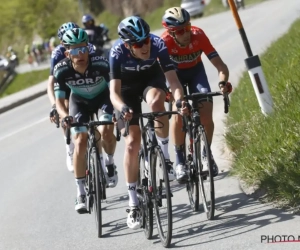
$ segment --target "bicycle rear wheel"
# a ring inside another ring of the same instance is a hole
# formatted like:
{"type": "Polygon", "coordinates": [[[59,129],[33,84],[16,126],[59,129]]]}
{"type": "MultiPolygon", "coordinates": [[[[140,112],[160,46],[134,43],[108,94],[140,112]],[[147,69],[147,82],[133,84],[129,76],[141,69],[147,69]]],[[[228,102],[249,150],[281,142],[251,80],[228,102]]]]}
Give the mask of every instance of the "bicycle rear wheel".
{"type": "Polygon", "coordinates": [[[208,143],[206,134],[204,128],[200,127],[195,144],[195,152],[198,166],[199,170],[199,176],[201,192],[201,195],[203,203],[203,208],[207,216],[207,219],[210,220],[214,219],[215,205],[215,199],[214,182],[212,165],[211,160],[211,152],[208,143]]]}
{"type": "Polygon", "coordinates": [[[154,209],[156,217],[156,222],[160,239],[164,247],[169,247],[171,241],[172,235],[172,204],[171,199],[172,195],[170,189],[168,174],[165,163],[165,159],[163,154],[159,146],[152,149],[150,162],[151,166],[152,192],[153,195],[152,198],[154,205],[154,209]]]}
{"type": "Polygon", "coordinates": [[[91,155],[94,169],[93,174],[93,208],[95,216],[98,239],[102,236],[102,218],[101,201],[102,197],[105,192],[105,184],[102,177],[101,173],[101,169],[102,167],[99,158],[99,156],[97,148],[93,147],[91,151],[91,155]]]}
{"type": "Polygon", "coordinates": [[[148,182],[148,178],[150,178],[150,174],[149,171],[145,169],[145,161],[144,154],[140,151],[139,158],[139,172],[138,187],[137,192],[140,205],[142,212],[142,217],[141,215],[142,221],[142,225],[144,233],[147,239],[151,239],[153,235],[153,206],[151,201],[149,197],[148,182]],[[145,171],[148,171],[147,173],[147,177],[146,178],[145,171]]]}

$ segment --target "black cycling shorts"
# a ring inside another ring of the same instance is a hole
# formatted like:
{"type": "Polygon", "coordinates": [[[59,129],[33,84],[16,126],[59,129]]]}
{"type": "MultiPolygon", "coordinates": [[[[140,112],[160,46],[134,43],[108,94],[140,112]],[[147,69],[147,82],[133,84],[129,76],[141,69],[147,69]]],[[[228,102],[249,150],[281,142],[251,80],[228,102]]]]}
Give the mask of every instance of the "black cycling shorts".
{"type": "MultiPolygon", "coordinates": [[[[73,93],[70,95],[69,106],[69,115],[73,117],[74,122],[81,122],[86,123],[90,121],[90,115],[96,114],[99,121],[112,121],[113,110],[113,106],[110,100],[109,88],[97,96],[92,99],[87,99],[73,93]]],[[[72,133],[88,132],[87,131],[86,127],[80,127],[72,129],[72,133]]]]}
{"type": "MultiPolygon", "coordinates": [[[[157,88],[166,91],[167,88],[165,83],[166,81],[165,75],[159,65],[154,66],[154,68],[143,74],[142,77],[137,78],[130,81],[127,79],[122,81],[121,93],[124,103],[133,110],[133,113],[142,113],[142,107],[141,105],[143,98],[146,102],[146,96],[148,91],[153,88],[157,88]]],[[[134,118],[130,121],[129,125],[139,125],[139,118],[134,118]]],[[[120,117],[120,112],[116,110],[116,118],[119,119],[120,117]]]]}

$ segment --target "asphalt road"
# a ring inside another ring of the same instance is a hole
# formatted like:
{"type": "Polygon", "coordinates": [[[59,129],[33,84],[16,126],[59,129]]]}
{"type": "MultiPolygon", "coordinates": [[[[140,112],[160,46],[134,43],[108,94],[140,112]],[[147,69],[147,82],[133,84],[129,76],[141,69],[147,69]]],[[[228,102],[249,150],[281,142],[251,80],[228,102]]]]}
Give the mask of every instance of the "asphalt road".
{"type": "MultiPolygon", "coordinates": [[[[153,240],[146,240],[141,230],[133,231],[127,228],[126,222],[128,198],[123,174],[122,159],[124,144],[123,140],[118,144],[115,158],[119,174],[119,183],[117,187],[108,191],[108,199],[103,205],[104,238],[97,239],[93,215],[78,215],[74,210],[74,200],[76,193],[74,178],[67,170],[65,162],[65,149],[61,132],[48,122],[49,103],[45,95],[31,102],[0,115],[0,163],[1,174],[0,189],[0,249],[10,250],[17,249],[31,250],[38,249],[111,249],[162,249],[155,229],[153,240]]],[[[192,213],[188,201],[187,194],[183,188],[173,183],[173,237],[171,247],[183,249],[300,249],[300,243],[283,243],[271,244],[261,243],[261,237],[267,235],[271,237],[277,235],[292,235],[298,239],[300,220],[298,216],[279,210],[248,197],[241,190],[237,179],[227,176],[230,163],[226,154],[220,154],[224,147],[223,138],[224,126],[222,122],[224,118],[222,98],[216,98],[214,107],[215,133],[213,144],[213,150],[216,161],[223,172],[216,179],[216,219],[208,222],[203,213],[192,213]]],[[[260,54],[277,38],[285,32],[293,21],[299,16],[300,9],[299,0],[274,0],[239,11],[254,54],[260,54]]],[[[245,51],[231,13],[227,12],[221,14],[193,21],[193,23],[202,27],[230,69],[230,79],[235,86],[239,76],[244,68],[245,51]]],[[[217,90],[217,71],[204,59],[209,79],[214,90],[217,90]]],[[[170,146],[171,157],[175,158],[170,146]]]]}

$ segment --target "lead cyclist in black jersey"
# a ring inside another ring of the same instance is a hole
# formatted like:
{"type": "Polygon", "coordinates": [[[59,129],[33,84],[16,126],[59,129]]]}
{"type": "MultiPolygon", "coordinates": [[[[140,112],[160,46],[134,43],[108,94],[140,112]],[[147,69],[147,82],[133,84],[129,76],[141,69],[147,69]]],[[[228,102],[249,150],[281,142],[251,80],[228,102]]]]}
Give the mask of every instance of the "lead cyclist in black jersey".
{"type": "MultiPolygon", "coordinates": [[[[65,32],[62,40],[66,50],[65,54],[66,58],[61,61],[55,66],[54,71],[55,82],[54,87],[57,111],[64,121],[66,117],[71,118],[74,122],[85,123],[89,122],[90,114],[96,113],[100,121],[108,120],[112,122],[113,107],[109,98],[109,90],[108,86],[109,76],[109,64],[106,58],[93,54],[89,54],[87,45],[88,39],[86,32],[78,27],[65,32]],[[64,105],[66,90],[71,88],[71,93],[69,101],[69,111],[64,105]]],[[[88,136],[86,127],[72,127],[71,130],[73,136],[75,147],[73,158],[74,172],[77,188],[77,196],[75,210],[80,213],[86,211],[86,195],[85,188],[86,160],[85,156],[88,136]]],[[[113,157],[116,145],[116,139],[113,133],[113,125],[107,125],[98,127],[102,139],[101,144],[108,156],[107,162],[104,162],[101,152],[99,152],[102,166],[106,166],[109,182],[108,187],[115,187],[118,181],[118,177],[114,163],[113,157]]],[[[66,127],[69,124],[65,123],[66,127]]]]}

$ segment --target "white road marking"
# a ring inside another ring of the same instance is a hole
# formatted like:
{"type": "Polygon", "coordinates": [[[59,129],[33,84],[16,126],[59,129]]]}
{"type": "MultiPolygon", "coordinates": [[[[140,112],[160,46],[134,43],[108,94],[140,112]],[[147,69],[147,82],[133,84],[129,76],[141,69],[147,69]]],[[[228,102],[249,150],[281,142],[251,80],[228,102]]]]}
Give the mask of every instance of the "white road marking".
{"type": "Polygon", "coordinates": [[[47,120],[49,120],[49,117],[44,117],[46,118],[43,118],[37,121],[26,126],[14,131],[15,132],[13,132],[2,137],[0,137],[0,141],[1,141],[7,138],[17,134],[25,130],[41,123],[47,120]]]}

